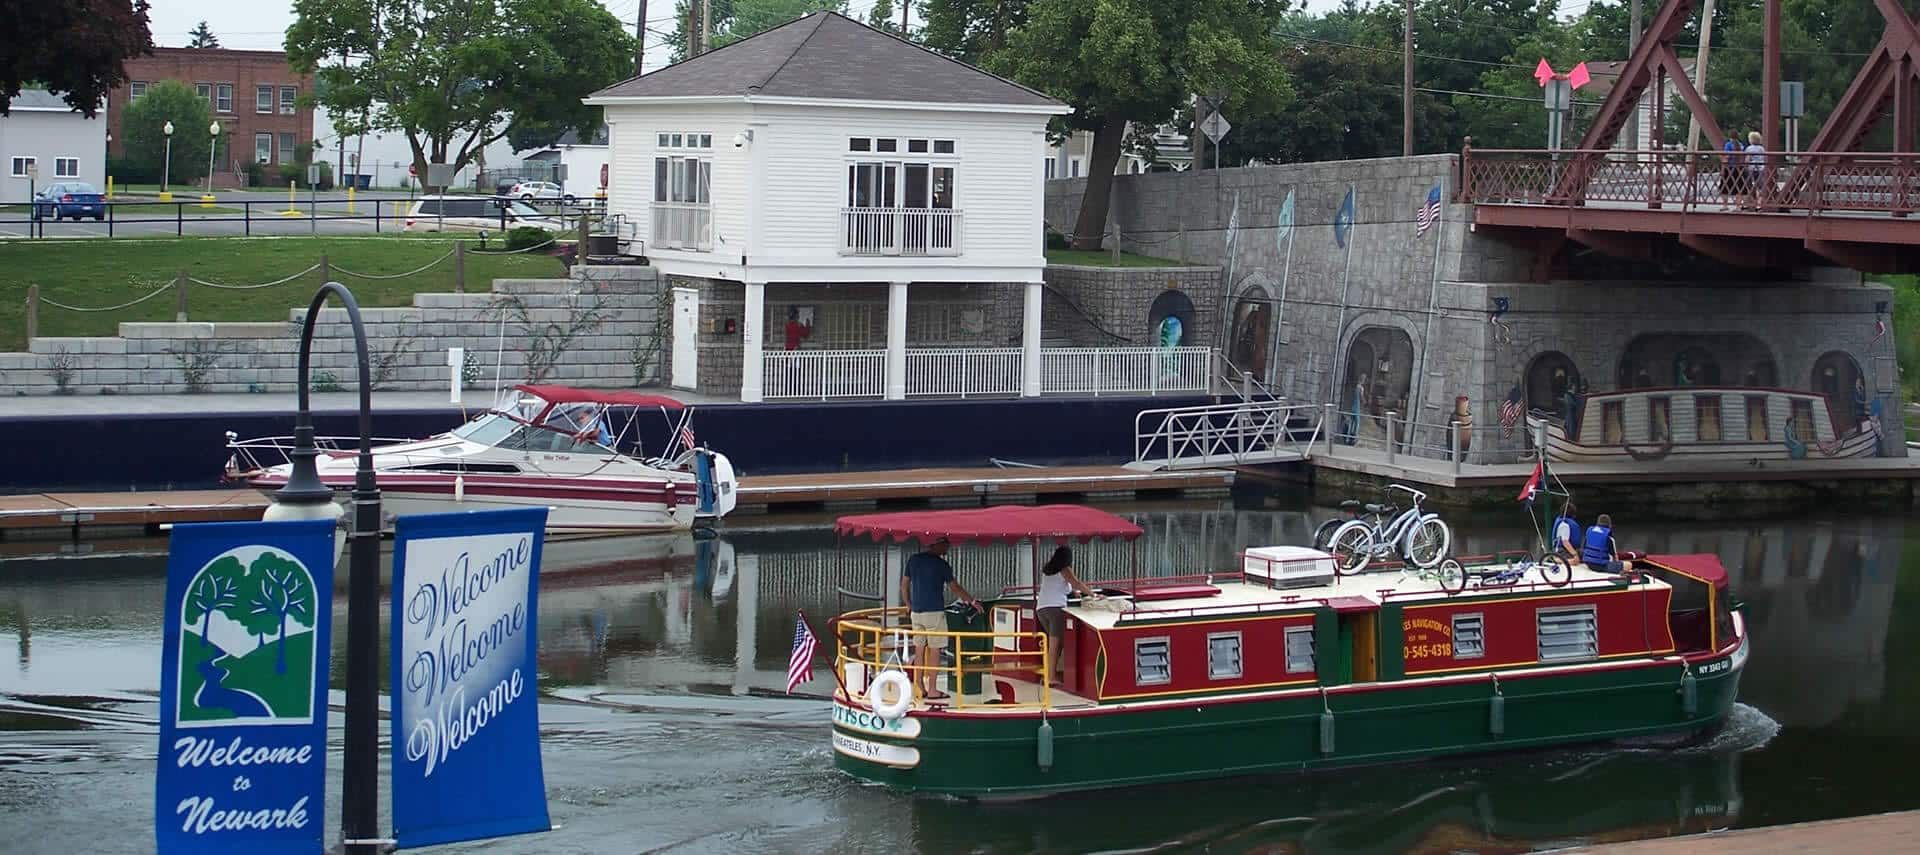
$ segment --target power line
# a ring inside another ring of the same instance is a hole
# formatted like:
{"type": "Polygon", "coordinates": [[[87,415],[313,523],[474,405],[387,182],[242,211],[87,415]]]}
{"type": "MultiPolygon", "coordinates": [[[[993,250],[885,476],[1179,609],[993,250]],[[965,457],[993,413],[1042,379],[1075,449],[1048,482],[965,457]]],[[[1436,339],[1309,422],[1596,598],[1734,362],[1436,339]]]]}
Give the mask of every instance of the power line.
{"type": "MultiPolygon", "coordinates": [[[[1298,41],[1314,43],[1400,57],[1401,51],[1318,38],[1299,34],[1280,31],[1274,35],[1298,41]]],[[[1417,52],[1413,55],[1418,58],[1493,67],[1531,71],[1532,67],[1508,63],[1422,53],[1417,52]]]]}

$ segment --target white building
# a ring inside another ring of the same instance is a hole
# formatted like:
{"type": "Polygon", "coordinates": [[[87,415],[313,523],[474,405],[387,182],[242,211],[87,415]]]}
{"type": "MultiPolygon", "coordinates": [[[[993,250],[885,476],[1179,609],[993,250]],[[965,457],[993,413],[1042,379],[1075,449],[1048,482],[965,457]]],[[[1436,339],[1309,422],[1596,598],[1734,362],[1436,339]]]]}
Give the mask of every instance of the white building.
{"type": "Polygon", "coordinates": [[[42,187],[60,181],[85,181],[105,191],[105,160],[107,141],[106,104],[104,98],[94,118],[88,118],[65,102],[62,97],[43,90],[24,89],[11,100],[9,116],[0,116],[0,175],[0,201],[23,202],[31,197],[30,187],[42,187]]]}
{"type": "Polygon", "coordinates": [[[1043,251],[1043,179],[1047,121],[1071,108],[1051,98],[830,12],[817,12],[749,38],[595,93],[586,103],[604,106],[611,148],[610,211],[626,221],[627,253],[646,256],[673,285],[672,385],[714,392],[737,384],[743,400],[790,397],[793,384],[816,383],[822,374],[881,385],[885,398],[904,398],[910,386],[983,366],[939,362],[939,351],[1016,366],[1021,394],[1039,395],[1043,251]],[[779,352],[766,353],[769,331],[802,330],[783,337],[779,352]],[[830,370],[824,352],[842,355],[830,370]]]}
{"type": "MultiPolygon", "coordinates": [[[[372,187],[402,188],[419,184],[408,172],[413,163],[412,149],[404,132],[376,131],[362,136],[348,136],[345,142],[346,170],[335,169],[336,174],[353,173],[370,175],[372,187]]],[[[478,161],[463,168],[454,179],[454,187],[472,187],[482,169],[518,165],[519,159],[506,138],[502,137],[484,147],[478,161]]],[[[332,164],[340,158],[340,139],[336,132],[330,115],[324,107],[315,107],[314,114],[315,161],[332,164]]]]}
{"type": "Polygon", "coordinates": [[[608,189],[607,182],[609,175],[609,151],[606,128],[602,127],[583,143],[577,131],[568,131],[551,146],[524,154],[523,171],[536,164],[545,164],[564,193],[578,199],[591,199],[605,196],[608,189]]]}
{"type": "MultiPolygon", "coordinates": [[[[1153,136],[1157,162],[1151,162],[1138,152],[1123,148],[1115,169],[1115,174],[1138,174],[1153,171],[1184,171],[1191,166],[1192,155],[1188,136],[1170,125],[1160,125],[1153,136]]],[[[1043,166],[1044,178],[1076,178],[1086,175],[1090,161],[1094,134],[1089,131],[1076,131],[1048,148],[1043,166]]],[[[1133,131],[1130,123],[1128,133],[1133,131]]]]}

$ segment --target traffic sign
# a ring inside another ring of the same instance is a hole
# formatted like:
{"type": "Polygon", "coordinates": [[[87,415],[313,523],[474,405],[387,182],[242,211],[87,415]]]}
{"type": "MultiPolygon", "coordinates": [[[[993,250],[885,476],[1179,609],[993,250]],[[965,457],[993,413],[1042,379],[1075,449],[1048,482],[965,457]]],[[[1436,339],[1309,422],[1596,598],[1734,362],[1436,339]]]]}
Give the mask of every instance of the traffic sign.
{"type": "Polygon", "coordinates": [[[1231,123],[1226,119],[1222,113],[1215,111],[1200,123],[1200,128],[1212,142],[1217,143],[1228,134],[1232,127],[1231,123]]]}

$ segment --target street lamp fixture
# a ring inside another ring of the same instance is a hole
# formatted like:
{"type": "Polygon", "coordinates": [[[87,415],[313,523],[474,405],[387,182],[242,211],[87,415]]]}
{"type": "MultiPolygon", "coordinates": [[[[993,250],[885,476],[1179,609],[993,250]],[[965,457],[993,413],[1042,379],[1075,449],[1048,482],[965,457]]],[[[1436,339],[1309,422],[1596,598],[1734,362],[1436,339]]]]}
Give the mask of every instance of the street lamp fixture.
{"type": "Polygon", "coordinates": [[[166,139],[165,154],[163,162],[163,178],[160,190],[159,199],[163,202],[171,202],[171,193],[167,190],[170,170],[171,137],[174,132],[174,125],[170,120],[163,124],[163,134],[166,139]]]}
{"type": "Polygon", "coordinates": [[[201,199],[204,207],[211,208],[215,199],[211,189],[211,184],[213,176],[215,153],[217,149],[218,139],[223,126],[217,121],[211,122],[208,129],[210,136],[209,159],[206,190],[201,199]]]}
{"type": "Polygon", "coordinates": [[[319,478],[315,461],[320,453],[316,446],[310,408],[311,346],[316,323],[330,295],[339,299],[353,328],[359,379],[359,442],[355,480],[351,499],[354,511],[350,533],[336,532],[336,564],[343,538],[352,542],[349,554],[345,761],[342,785],[342,828],[345,851],[351,855],[373,855],[388,841],[379,839],[378,826],[379,768],[378,764],[381,499],[373,470],[370,397],[372,374],[365,330],[355,298],[342,284],[330,280],[316,292],[304,317],[298,354],[297,408],[289,481],[273,494],[263,520],[340,518],[344,511],[333,501],[333,491],[319,478]]]}

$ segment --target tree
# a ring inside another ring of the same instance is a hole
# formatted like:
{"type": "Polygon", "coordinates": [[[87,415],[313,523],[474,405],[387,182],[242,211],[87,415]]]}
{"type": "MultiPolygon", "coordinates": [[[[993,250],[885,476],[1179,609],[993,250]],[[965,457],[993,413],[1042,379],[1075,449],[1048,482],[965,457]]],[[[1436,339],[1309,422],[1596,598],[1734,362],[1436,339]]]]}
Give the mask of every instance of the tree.
{"type": "Polygon", "coordinates": [[[211,615],[216,612],[232,612],[240,603],[240,590],[246,571],[237,559],[231,556],[224,556],[215,562],[203,573],[195,579],[186,596],[183,619],[189,623],[197,621],[201,624],[199,633],[202,648],[210,646],[209,636],[211,615]]]}
{"type": "Polygon", "coordinates": [[[926,0],[925,19],[921,35],[927,47],[973,65],[981,65],[986,56],[1003,48],[1010,33],[1025,22],[1030,0],[926,0]]]}
{"type": "MultiPolygon", "coordinates": [[[[817,11],[831,11],[843,14],[847,12],[847,0],[712,0],[711,19],[712,23],[711,48],[718,48],[782,25],[817,11]]],[[[672,47],[671,63],[687,60],[688,28],[690,5],[686,0],[676,2],[675,30],[670,43],[672,47]]]]}
{"type": "Polygon", "coordinates": [[[633,43],[620,22],[592,0],[295,0],[296,20],[285,39],[289,62],[299,71],[316,73],[315,101],[334,115],[338,132],[394,131],[407,137],[418,174],[425,177],[428,162],[448,163],[457,171],[473,161],[487,145],[506,136],[516,123],[592,131],[597,113],[580,102],[584,96],[631,75],[633,43]]]}
{"type": "MultiPolygon", "coordinates": [[[[1128,124],[1153,125],[1172,119],[1196,91],[1226,94],[1222,110],[1243,115],[1278,108],[1292,97],[1285,70],[1272,60],[1276,47],[1273,35],[1285,11],[1286,0],[1033,0],[1025,23],[1010,33],[1006,47],[987,56],[986,66],[1071,104],[1076,112],[1058,121],[1058,128],[1094,131],[1088,175],[1113,176],[1122,150],[1128,124]]],[[[1097,249],[1105,227],[1111,180],[1091,180],[1088,184],[1074,229],[1075,249],[1097,249]]]]}
{"type": "Polygon", "coordinates": [[[291,619],[310,628],[315,624],[315,592],[305,570],[296,563],[270,551],[262,554],[253,561],[247,571],[250,593],[245,624],[251,632],[262,634],[270,629],[277,630],[276,673],[286,673],[285,649],[287,620],[291,619]]]}
{"type": "Polygon", "coordinates": [[[212,141],[208,129],[213,119],[206,99],[197,95],[192,86],[178,81],[158,81],[148,86],[145,94],[129,103],[123,112],[121,138],[127,165],[140,174],[150,174],[158,179],[165,170],[173,183],[190,184],[193,176],[201,174],[208,160],[208,148],[212,141]],[[171,169],[164,165],[168,147],[164,127],[170,121],[174,127],[171,142],[171,169]]]}
{"type": "Polygon", "coordinates": [[[188,33],[191,41],[188,47],[195,49],[219,49],[220,45],[217,38],[210,28],[206,20],[201,20],[195,29],[188,33]]]}
{"type": "Polygon", "coordinates": [[[99,110],[103,97],[128,81],[124,65],[127,59],[152,53],[147,0],[17,0],[0,0],[0,20],[10,21],[6,38],[0,40],[0,117],[8,114],[11,100],[29,85],[64,96],[64,101],[90,118],[99,110]]]}
{"type": "Polygon", "coordinates": [[[874,4],[869,11],[867,22],[868,26],[890,33],[901,34],[901,30],[895,19],[895,9],[891,0],[875,0],[874,4]]]}

